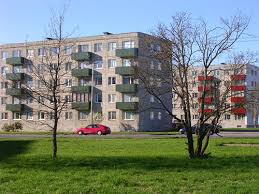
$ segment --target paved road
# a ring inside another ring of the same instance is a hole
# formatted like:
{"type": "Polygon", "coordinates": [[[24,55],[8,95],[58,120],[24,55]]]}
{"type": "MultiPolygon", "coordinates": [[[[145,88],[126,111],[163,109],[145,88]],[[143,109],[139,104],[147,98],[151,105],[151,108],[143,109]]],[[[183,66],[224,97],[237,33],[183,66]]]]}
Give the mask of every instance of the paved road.
{"type": "MultiPolygon", "coordinates": [[[[120,138],[166,138],[178,138],[185,137],[185,135],[176,134],[176,135],[156,134],[112,134],[110,135],[103,136],[91,135],[86,135],[82,136],[76,135],[58,135],[58,137],[67,138],[103,138],[107,139],[120,138]]],[[[224,138],[228,138],[233,137],[231,138],[248,137],[259,137],[259,132],[222,132],[221,131],[220,136],[216,135],[211,136],[214,138],[219,138],[223,137],[224,138]]],[[[0,134],[0,138],[49,138],[52,136],[50,135],[30,134],[0,134]]]]}

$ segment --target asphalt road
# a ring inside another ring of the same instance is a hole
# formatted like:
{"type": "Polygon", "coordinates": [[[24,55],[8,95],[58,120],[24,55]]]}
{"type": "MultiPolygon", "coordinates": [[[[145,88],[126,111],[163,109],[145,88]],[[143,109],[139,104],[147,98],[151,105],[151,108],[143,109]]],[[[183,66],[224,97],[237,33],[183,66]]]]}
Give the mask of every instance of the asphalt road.
{"type": "MultiPolygon", "coordinates": [[[[90,135],[84,135],[80,136],[75,134],[76,135],[61,135],[61,134],[56,136],[66,138],[95,138],[93,139],[100,138],[110,139],[117,138],[143,138],[178,138],[185,137],[185,135],[175,134],[177,135],[157,134],[112,134],[104,136],[90,135]]],[[[222,132],[218,135],[214,135],[211,137],[216,138],[231,138],[250,137],[259,137],[259,132],[222,132]]],[[[50,138],[51,136],[52,135],[36,134],[0,134],[0,138],[50,138]]]]}

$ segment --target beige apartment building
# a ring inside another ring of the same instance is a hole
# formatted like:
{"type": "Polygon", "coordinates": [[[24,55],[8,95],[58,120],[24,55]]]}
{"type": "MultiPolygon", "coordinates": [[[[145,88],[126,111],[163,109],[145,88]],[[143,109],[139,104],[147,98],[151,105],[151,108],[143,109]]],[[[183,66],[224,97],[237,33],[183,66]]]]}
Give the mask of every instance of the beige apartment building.
{"type": "MultiPolygon", "coordinates": [[[[70,39],[70,43],[64,46],[64,50],[65,54],[68,58],[68,62],[64,64],[64,68],[67,74],[59,80],[61,81],[68,92],[60,97],[68,99],[68,104],[67,109],[62,112],[59,125],[59,131],[71,131],[76,128],[85,126],[91,123],[91,115],[93,114],[95,118],[94,122],[99,122],[110,127],[112,131],[122,131],[126,130],[145,131],[157,131],[168,130],[171,125],[171,119],[165,111],[161,109],[142,109],[142,104],[156,104],[160,106],[152,96],[145,92],[139,80],[135,76],[135,67],[145,63],[151,63],[155,71],[161,70],[150,56],[144,45],[144,38],[151,35],[137,32],[129,33],[115,34],[105,33],[102,35],[76,38],[70,39]]],[[[48,130],[42,123],[52,119],[47,110],[34,99],[23,96],[23,85],[36,88],[40,88],[41,82],[31,73],[31,66],[40,65],[40,61],[44,59],[46,53],[44,45],[47,42],[50,46],[52,40],[41,41],[0,45],[0,51],[1,55],[0,64],[1,71],[0,90],[0,128],[6,123],[10,124],[17,121],[23,123],[24,129],[29,131],[36,130],[48,130]]],[[[168,107],[172,106],[171,96],[165,96],[168,102],[168,107]]],[[[51,47],[50,51],[54,53],[60,52],[55,47],[51,47]]],[[[151,47],[159,47],[159,43],[151,47]]]]}
{"type": "MultiPolygon", "coordinates": [[[[189,81],[191,90],[191,95],[193,102],[191,113],[192,115],[192,124],[196,124],[199,117],[201,99],[200,98],[204,90],[206,92],[205,101],[205,113],[209,113],[212,112],[218,99],[222,98],[224,91],[228,88],[228,95],[226,96],[225,107],[231,107],[230,111],[226,111],[221,117],[220,122],[223,128],[242,128],[258,126],[259,118],[258,119],[259,111],[259,67],[252,65],[240,65],[240,67],[226,64],[222,64],[218,65],[213,65],[210,70],[211,72],[207,79],[202,73],[203,71],[201,67],[194,67],[189,73],[190,77],[189,81]],[[206,87],[203,86],[204,82],[207,82],[206,87]]],[[[180,100],[176,95],[173,95],[173,112],[179,117],[183,118],[183,113],[180,100]]]]}

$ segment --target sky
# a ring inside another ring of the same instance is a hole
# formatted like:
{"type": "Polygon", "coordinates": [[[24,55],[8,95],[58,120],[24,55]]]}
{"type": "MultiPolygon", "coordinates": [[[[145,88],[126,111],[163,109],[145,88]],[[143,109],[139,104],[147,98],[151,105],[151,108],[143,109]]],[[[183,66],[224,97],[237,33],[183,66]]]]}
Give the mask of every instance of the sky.
{"type": "MultiPolygon", "coordinates": [[[[74,36],[80,36],[99,35],[107,31],[112,33],[131,32],[144,32],[148,33],[154,29],[155,25],[160,22],[168,24],[171,20],[171,16],[179,12],[190,12],[193,18],[204,18],[207,22],[213,26],[218,24],[220,17],[226,18],[231,16],[240,11],[251,18],[250,24],[247,33],[254,36],[244,40],[240,40],[237,46],[239,50],[244,50],[259,51],[259,0],[218,0],[214,1],[206,0],[71,0],[65,17],[66,31],[69,32],[76,29],[74,36]]],[[[0,44],[40,40],[44,39],[47,30],[47,26],[51,15],[51,10],[60,10],[69,0],[0,0],[0,44]]]]}

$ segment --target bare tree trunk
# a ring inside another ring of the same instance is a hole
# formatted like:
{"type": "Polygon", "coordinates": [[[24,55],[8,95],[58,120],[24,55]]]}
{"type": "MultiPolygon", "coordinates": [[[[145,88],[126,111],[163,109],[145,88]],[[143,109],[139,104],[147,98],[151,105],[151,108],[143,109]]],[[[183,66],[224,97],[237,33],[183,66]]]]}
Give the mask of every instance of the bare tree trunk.
{"type": "Polygon", "coordinates": [[[204,158],[204,155],[209,143],[210,133],[209,135],[210,131],[209,131],[206,136],[205,143],[202,149],[201,153],[204,158]]]}
{"type": "Polygon", "coordinates": [[[197,146],[195,152],[195,156],[199,158],[202,157],[201,151],[202,149],[202,143],[203,139],[200,134],[197,136],[197,146]]]}
{"type": "Polygon", "coordinates": [[[187,140],[188,147],[188,151],[189,157],[190,159],[194,158],[194,147],[193,143],[194,145],[192,133],[192,129],[188,130],[187,131],[187,138],[188,142],[187,140]]]}
{"type": "Polygon", "coordinates": [[[53,130],[53,159],[55,160],[57,157],[57,136],[56,138],[57,132],[57,126],[58,120],[55,118],[53,130]]]}

